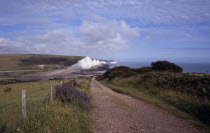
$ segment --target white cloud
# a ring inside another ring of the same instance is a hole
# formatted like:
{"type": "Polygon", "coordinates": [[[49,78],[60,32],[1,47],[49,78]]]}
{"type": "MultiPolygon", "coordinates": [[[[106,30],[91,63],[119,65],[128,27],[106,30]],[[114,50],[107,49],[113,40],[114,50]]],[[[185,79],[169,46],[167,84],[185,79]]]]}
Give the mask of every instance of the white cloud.
{"type": "Polygon", "coordinates": [[[123,21],[109,21],[103,18],[97,16],[90,20],[84,21],[80,28],[79,28],[84,40],[82,41],[86,42],[87,46],[93,45],[95,49],[100,51],[104,49],[106,50],[113,51],[121,49],[126,46],[126,41],[127,41],[131,38],[139,36],[139,32],[137,28],[132,28],[123,21]]]}
{"type": "MultiPolygon", "coordinates": [[[[136,28],[131,28],[126,22],[122,21],[110,21],[104,18],[98,16],[84,21],[81,25],[77,27],[77,32],[73,31],[70,29],[58,29],[50,31],[44,34],[31,36],[27,37],[20,37],[10,40],[2,38],[0,40],[0,46],[8,47],[3,49],[5,51],[0,50],[1,53],[6,51],[11,52],[10,48],[14,47],[18,47],[21,52],[40,53],[63,54],[81,54],[85,55],[94,54],[100,54],[114,52],[122,49],[126,47],[128,42],[131,38],[139,36],[139,30],[136,28]]],[[[19,52],[18,50],[15,52],[19,52]]]]}
{"type": "Polygon", "coordinates": [[[24,48],[23,50],[22,47],[23,47],[21,43],[20,45],[20,42],[15,42],[8,39],[7,39],[0,37],[0,53],[16,53],[17,51],[23,53],[21,52],[25,52],[28,50],[24,48]]]}
{"type": "Polygon", "coordinates": [[[6,46],[11,42],[9,40],[4,38],[0,38],[0,47],[6,46]]]}

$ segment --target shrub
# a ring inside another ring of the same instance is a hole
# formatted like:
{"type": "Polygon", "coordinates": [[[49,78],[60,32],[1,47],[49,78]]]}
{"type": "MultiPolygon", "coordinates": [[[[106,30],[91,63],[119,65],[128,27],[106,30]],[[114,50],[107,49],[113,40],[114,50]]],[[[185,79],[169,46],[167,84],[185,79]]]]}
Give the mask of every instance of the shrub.
{"type": "Polygon", "coordinates": [[[11,91],[12,89],[8,87],[6,88],[4,88],[4,92],[6,93],[11,91]]]}
{"type": "Polygon", "coordinates": [[[151,65],[153,70],[160,71],[165,71],[176,72],[181,73],[183,70],[181,67],[173,63],[171,63],[167,61],[159,61],[155,62],[151,62],[153,63],[151,65]]]}
{"type": "Polygon", "coordinates": [[[143,75],[141,79],[139,79],[139,82],[149,85],[152,85],[159,88],[160,89],[169,89],[177,91],[186,93],[192,95],[196,97],[203,98],[209,98],[210,100],[210,76],[206,75],[194,75],[179,73],[172,73],[168,72],[168,73],[159,72],[156,72],[152,73],[148,73],[143,75]]]}
{"type": "Polygon", "coordinates": [[[78,106],[82,109],[87,111],[90,110],[90,98],[86,93],[79,90],[75,88],[77,85],[75,87],[75,81],[70,81],[72,82],[66,82],[65,84],[65,81],[62,85],[58,85],[54,88],[56,88],[56,98],[60,99],[63,102],[67,102],[71,104],[71,105],[78,106]]]}
{"type": "Polygon", "coordinates": [[[133,71],[141,74],[153,71],[151,67],[140,67],[142,68],[132,69],[133,71]]]}
{"type": "Polygon", "coordinates": [[[123,66],[117,66],[119,67],[115,67],[107,71],[102,75],[101,79],[106,79],[107,77],[110,81],[111,80],[118,77],[125,77],[123,78],[129,77],[133,75],[135,75],[135,71],[134,73],[129,67],[123,66]]]}

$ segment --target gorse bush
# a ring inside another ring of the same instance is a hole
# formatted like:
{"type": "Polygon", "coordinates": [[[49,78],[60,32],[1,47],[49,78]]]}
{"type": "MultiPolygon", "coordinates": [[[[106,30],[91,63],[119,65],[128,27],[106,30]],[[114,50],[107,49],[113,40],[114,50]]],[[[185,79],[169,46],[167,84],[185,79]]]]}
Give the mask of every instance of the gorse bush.
{"type": "Polygon", "coordinates": [[[151,63],[151,67],[142,67],[134,69],[128,68],[130,67],[122,66],[118,66],[108,70],[102,76],[98,76],[97,79],[100,80],[106,79],[111,80],[117,78],[122,78],[122,77],[126,78],[140,74],[142,74],[150,72],[156,71],[173,72],[180,73],[184,70],[182,68],[173,63],[167,62],[169,61],[156,61],[158,62],[153,62],[151,63]]]}
{"type": "Polygon", "coordinates": [[[164,90],[171,90],[180,92],[191,95],[191,96],[203,99],[207,98],[210,99],[210,76],[208,75],[198,75],[181,73],[163,72],[148,72],[148,73],[133,75],[135,76],[131,76],[128,78],[124,78],[118,77],[110,81],[116,81],[120,84],[124,86],[136,87],[145,86],[145,87],[149,86],[159,90],[159,91],[164,90]]]}
{"type": "Polygon", "coordinates": [[[163,71],[178,72],[180,73],[184,70],[182,68],[177,65],[173,63],[171,63],[167,61],[159,61],[155,62],[152,62],[151,65],[152,69],[158,71],[163,71]]]}
{"type": "Polygon", "coordinates": [[[109,70],[102,75],[102,76],[98,77],[98,80],[102,80],[107,79],[111,81],[115,79],[122,79],[131,77],[133,80],[129,82],[129,86],[133,86],[135,87],[139,85],[137,84],[143,84],[147,86],[153,86],[158,89],[168,89],[177,91],[192,95],[192,96],[200,98],[206,98],[210,99],[210,76],[208,75],[200,75],[192,74],[180,73],[176,73],[182,71],[182,68],[179,67],[172,63],[165,61],[158,61],[153,63],[152,62],[152,67],[143,67],[135,69],[132,69],[128,67],[123,66],[115,67],[109,70]],[[153,70],[165,70],[163,71],[155,71],[153,70]]]}
{"type": "Polygon", "coordinates": [[[77,84],[78,85],[75,81],[71,81],[69,82],[65,82],[61,85],[58,85],[54,88],[56,88],[56,98],[60,99],[63,102],[67,102],[71,104],[72,105],[77,106],[86,111],[90,110],[90,99],[91,99],[86,93],[81,91],[77,89],[76,88],[77,84]]]}
{"type": "Polygon", "coordinates": [[[99,78],[101,79],[105,79],[106,78],[110,80],[111,80],[117,77],[126,77],[124,78],[129,77],[136,74],[136,73],[132,71],[133,70],[128,67],[124,66],[117,66],[119,67],[115,67],[105,72],[102,76],[102,77],[99,78]]]}
{"type": "Polygon", "coordinates": [[[185,93],[200,98],[206,98],[210,99],[210,76],[206,75],[201,75],[203,76],[197,75],[186,74],[172,73],[168,73],[156,72],[154,73],[149,73],[139,77],[139,82],[142,82],[147,85],[152,85],[160,89],[169,89],[185,93]]]}
{"type": "Polygon", "coordinates": [[[132,69],[132,71],[133,71],[141,74],[149,72],[152,72],[154,70],[150,67],[140,67],[142,68],[132,69]]]}

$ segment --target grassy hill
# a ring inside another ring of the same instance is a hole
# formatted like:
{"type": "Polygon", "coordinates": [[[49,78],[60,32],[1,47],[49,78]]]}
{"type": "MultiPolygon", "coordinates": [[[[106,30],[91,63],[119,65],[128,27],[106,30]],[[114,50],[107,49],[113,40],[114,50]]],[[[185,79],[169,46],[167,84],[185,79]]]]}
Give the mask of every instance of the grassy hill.
{"type": "Polygon", "coordinates": [[[44,65],[44,69],[50,69],[63,68],[67,66],[71,66],[73,64],[77,63],[77,61],[85,57],[81,56],[73,56],[55,55],[47,55],[29,54],[0,54],[0,71],[7,71],[26,70],[38,70],[43,69],[38,66],[40,65],[44,65]]]}

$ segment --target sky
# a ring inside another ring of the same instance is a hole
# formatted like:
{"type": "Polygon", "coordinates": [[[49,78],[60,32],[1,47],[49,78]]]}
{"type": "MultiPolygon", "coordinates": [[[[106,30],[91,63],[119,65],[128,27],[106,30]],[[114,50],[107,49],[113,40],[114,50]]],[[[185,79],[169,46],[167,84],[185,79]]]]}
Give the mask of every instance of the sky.
{"type": "Polygon", "coordinates": [[[164,60],[170,60],[180,62],[206,62],[210,63],[210,0],[0,0],[0,53],[43,54],[70,55],[77,55],[88,56],[99,59],[109,59],[121,61],[141,61],[164,60]]]}

